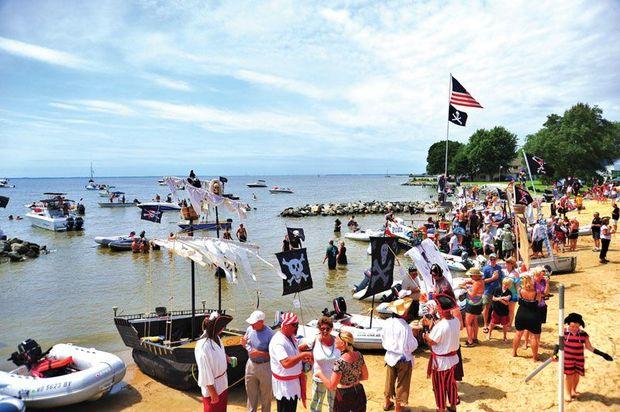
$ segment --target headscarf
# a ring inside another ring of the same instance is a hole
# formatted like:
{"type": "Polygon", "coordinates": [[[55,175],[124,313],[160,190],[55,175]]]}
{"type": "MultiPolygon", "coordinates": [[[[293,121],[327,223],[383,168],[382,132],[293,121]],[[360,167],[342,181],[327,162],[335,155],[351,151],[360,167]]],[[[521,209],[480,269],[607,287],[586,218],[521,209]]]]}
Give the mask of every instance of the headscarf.
{"type": "Polygon", "coordinates": [[[298,323],[300,323],[296,314],[291,312],[287,312],[282,315],[282,326],[298,323]]]}

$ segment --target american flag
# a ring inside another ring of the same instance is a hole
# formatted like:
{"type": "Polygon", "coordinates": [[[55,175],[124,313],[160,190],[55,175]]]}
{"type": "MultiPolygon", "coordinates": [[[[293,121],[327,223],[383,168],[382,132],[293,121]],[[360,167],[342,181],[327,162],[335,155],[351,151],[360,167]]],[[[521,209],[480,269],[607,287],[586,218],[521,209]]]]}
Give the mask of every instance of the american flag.
{"type": "Polygon", "coordinates": [[[475,100],[459,82],[452,76],[452,87],[450,97],[450,104],[456,105],[474,107],[482,108],[479,102],[475,100]]]}

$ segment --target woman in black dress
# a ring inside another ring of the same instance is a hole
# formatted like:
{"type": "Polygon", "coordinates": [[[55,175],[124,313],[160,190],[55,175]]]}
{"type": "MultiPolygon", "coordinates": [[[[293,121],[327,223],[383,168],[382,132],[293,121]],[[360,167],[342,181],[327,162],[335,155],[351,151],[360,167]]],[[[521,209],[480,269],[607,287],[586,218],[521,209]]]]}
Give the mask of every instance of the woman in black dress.
{"type": "Polygon", "coordinates": [[[342,265],[347,265],[348,261],[347,262],[346,249],[344,241],[340,241],[339,244],[338,252],[337,257],[337,264],[342,265]]]}
{"type": "Polygon", "coordinates": [[[517,357],[517,350],[520,344],[523,333],[527,330],[530,334],[531,340],[531,345],[533,360],[536,362],[538,358],[538,351],[541,329],[541,322],[540,311],[538,307],[539,302],[542,297],[535,289],[531,275],[521,275],[521,290],[519,290],[519,304],[515,318],[515,327],[516,331],[513,342],[513,356],[517,357]]]}

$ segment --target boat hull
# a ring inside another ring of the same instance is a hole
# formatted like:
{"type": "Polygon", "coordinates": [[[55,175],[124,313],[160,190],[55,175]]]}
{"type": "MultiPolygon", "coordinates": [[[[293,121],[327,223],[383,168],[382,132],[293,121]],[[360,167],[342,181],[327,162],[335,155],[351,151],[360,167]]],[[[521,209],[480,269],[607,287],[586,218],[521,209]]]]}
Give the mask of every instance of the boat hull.
{"type": "Polygon", "coordinates": [[[577,262],[577,256],[556,256],[552,257],[548,257],[539,259],[534,259],[529,262],[531,267],[539,266],[550,265],[554,274],[558,274],[571,273],[575,271],[577,262]]]}
{"type": "MultiPolygon", "coordinates": [[[[186,224],[181,224],[177,225],[184,231],[190,230],[199,231],[197,230],[215,231],[217,228],[217,224],[213,222],[208,223],[186,224]]],[[[225,229],[231,230],[231,222],[220,222],[219,225],[220,230],[227,230],[225,229]]]]}
{"type": "Polygon", "coordinates": [[[102,208],[123,208],[136,206],[137,203],[117,203],[103,202],[99,202],[98,205],[102,208]]]}
{"type": "Polygon", "coordinates": [[[48,218],[37,214],[33,212],[30,212],[25,215],[30,221],[32,226],[48,230],[59,232],[63,231],[67,231],[66,218],[48,218]]]}
{"type": "Polygon", "coordinates": [[[134,204],[138,207],[142,209],[144,207],[159,207],[160,211],[164,212],[169,211],[177,211],[181,210],[181,207],[173,203],[163,202],[145,202],[147,203],[142,203],[134,204]]]}

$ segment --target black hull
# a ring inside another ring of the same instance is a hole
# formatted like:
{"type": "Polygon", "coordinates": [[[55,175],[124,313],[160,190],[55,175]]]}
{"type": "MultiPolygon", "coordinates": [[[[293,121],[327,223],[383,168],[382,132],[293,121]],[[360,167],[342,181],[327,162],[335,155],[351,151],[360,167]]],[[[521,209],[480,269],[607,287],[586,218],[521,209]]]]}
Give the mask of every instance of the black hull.
{"type": "MultiPolygon", "coordinates": [[[[200,390],[196,381],[198,376],[197,366],[195,362],[188,363],[182,362],[178,362],[165,356],[158,355],[141,349],[134,348],[132,351],[132,356],[136,364],[142,372],[156,380],[166,385],[179,390],[188,391],[200,390]]],[[[242,382],[245,375],[245,367],[247,360],[247,353],[244,348],[239,345],[225,347],[226,353],[230,356],[236,356],[238,360],[238,365],[234,368],[229,367],[227,371],[228,383],[230,387],[234,386],[242,382]]]]}

